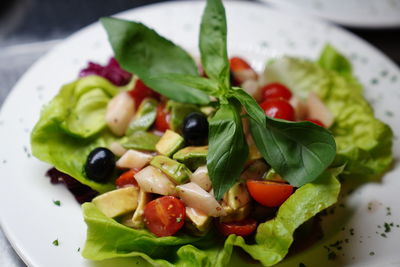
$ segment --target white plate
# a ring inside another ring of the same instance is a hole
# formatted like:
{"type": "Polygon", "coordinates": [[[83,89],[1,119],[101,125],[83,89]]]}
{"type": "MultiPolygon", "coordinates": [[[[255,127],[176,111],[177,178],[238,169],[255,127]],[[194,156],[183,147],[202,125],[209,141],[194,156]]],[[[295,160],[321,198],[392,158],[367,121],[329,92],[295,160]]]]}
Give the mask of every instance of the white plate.
{"type": "Polygon", "coordinates": [[[387,28],[400,27],[400,0],[260,0],[269,3],[281,9],[295,13],[300,13],[312,15],[346,26],[360,28],[387,28]]]}
{"type": "MultiPolygon", "coordinates": [[[[38,117],[41,107],[56,94],[61,85],[75,79],[79,71],[90,60],[105,63],[112,54],[104,30],[96,23],[76,33],[41,59],[28,71],[11,92],[1,111],[0,118],[0,175],[1,179],[0,194],[0,217],[3,230],[18,253],[29,266],[48,267],[113,266],[124,263],[128,260],[110,261],[95,263],[83,259],[78,251],[84,244],[86,227],[83,221],[80,208],[70,193],[61,185],[53,186],[44,175],[49,166],[30,156],[29,134],[38,117]],[[61,207],[53,205],[53,200],[61,200],[61,207]],[[59,246],[51,245],[54,239],[59,239],[59,246]]],[[[390,124],[396,134],[400,132],[399,114],[400,82],[400,70],[381,53],[356,37],[333,26],[294,16],[288,17],[259,4],[240,2],[226,2],[229,30],[229,50],[231,55],[241,55],[248,59],[257,70],[261,71],[266,60],[286,54],[315,59],[325,43],[331,43],[351,59],[357,75],[366,88],[366,97],[372,102],[378,117],[390,124]]],[[[308,266],[362,266],[391,263],[399,267],[400,257],[398,251],[400,229],[395,226],[385,239],[379,235],[383,230],[377,227],[385,222],[400,223],[399,197],[400,187],[400,169],[397,163],[393,170],[385,175],[382,184],[371,184],[357,190],[345,204],[347,208],[337,208],[341,211],[346,211],[346,221],[342,223],[335,222],[334,235],[325,239],[313,249],[286,260],[286,265],[295,266],[302,262],[308,266]],[[348,237],[335,262],[327,260],[327,253],[323,246],[348,237]],[[386,216],[386,207],[391,207],[391,216],[386,216]],[[349,232],[350,227],[355,229],[353,237],[349,232]],[[373,209],[369,212],[368,205],[373,202],[373,209]],[[317,259],[318,265],[308,265],[317,259]],[[339,231],[346,224],[346,231],[339,231]],[[373,251],[375,256],[368,255],[373,251]]],[[[120,17],[142,21],[189,50],[196,51],[199,24],[204,2],[170,2],[150,6],[122,13],[120,17]]],[[[395,153],[399,159],[400,145],[396,138],[395,153]]]]}

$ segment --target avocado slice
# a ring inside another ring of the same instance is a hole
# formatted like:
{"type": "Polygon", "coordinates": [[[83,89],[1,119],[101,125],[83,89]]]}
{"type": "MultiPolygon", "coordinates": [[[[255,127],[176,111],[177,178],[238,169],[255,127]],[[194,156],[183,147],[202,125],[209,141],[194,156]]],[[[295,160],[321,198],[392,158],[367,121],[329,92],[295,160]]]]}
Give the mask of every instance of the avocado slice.
{"type": "Polygon", "coordinates": [[[239,208],[243,207],[248,203],[249,203],[251,199],[246,187],[247,186],[243,183],[237,183],[227,191],[225,194],[223,198],[223,203],[224,203],[228,206],[234,210],[238,210],[239,208]]]}
{"type": "Polygon", "coordinates": [[[184,145],[184,138],[177,133],[173,131],[169,130],[167,130],[155,146],[157,152],[161,154],[161,155],[170,156],[172,155],[184,145]]]}
{"type": "Polygon", "coordinates": [[[103,213],[108,217],[113,218],[131,212],[135,210],[137,206],[138,194],[138,187],[126,187],[124,188],[118,189],[102,194],[98,196],[92,200],[93,204],[103,213]]]}
{"type": "Polygon", "coordinates": [[[226,216],[222,216],[218,219],[220,219],[220,222],[226,222],[239,221],[243,220],[249,216],[251,208],[250,202],[244,206],[236,210],[234,210],[231,208],[227,206],[222,205],[224,209],[227,214],[226,216]]]}
{"type": "Polygon", "coordinates": [[[180,150],[173,155],[173,159],[174,159],[185,164],[189,169],[194,170],[201,166],[206,165],[207,159],[208,150],[208,146],[189,146],[180,150]]]}
{"type": "Polygon", "coordinates": [[[144,209],[147,203],[151,201],[151,194],[146,192],[142,190],[140,190],[139,193],[138,201],[138,205],[131,219],[131,227],[136,229],[140,229],[144,228],[144,216],[143,218],[144,209]]]}
{"type": "Polygon", "coordinates": [[[211,223],[212,219],[210,216],[208,216],[201,211],[190,207],[186,207],[186,216],[185,227],[194,235],[200,236],[204,235],[208,232],[211,227],[211,223]]]}
{"type": "Polygon", "coordinates": [[[222,206],[227,215],[225,216],[221,216],[220,219],[221,222],[238,221],[242,220],[247,217],[250,212],[250,203],[251,199],[246,187],[244,183],[236,183],[224,196],[222,206]]]}
{"type": "Polygon", "coordinates": [[[190,179],[191,172],[185,165],[174,160],[169,158],[169,157],[159,155],[159,156],[154,157],[150,163],[150,165],[151,165],[159,169],[169,177],[172,179],[175,184],[181,184],[186,182],[190,179]]]}
{"type": "Polygon", "coordinates": [[[127,130],[126,135],[130,135],[135,132],[138,131],[147,131],[154,122],[156,118],[158,101],[152,98],[145,98],[141,103],[129,125],[127,130]]]}
{"type": "Polygon", "coordinates": [[[147,151],[156,151],[156,145],[159,141],[160,140],[160,136],[144,131],[136,131],[129,136],[122,139],[121,145],[126,149],[133,149],[147,151]]]}

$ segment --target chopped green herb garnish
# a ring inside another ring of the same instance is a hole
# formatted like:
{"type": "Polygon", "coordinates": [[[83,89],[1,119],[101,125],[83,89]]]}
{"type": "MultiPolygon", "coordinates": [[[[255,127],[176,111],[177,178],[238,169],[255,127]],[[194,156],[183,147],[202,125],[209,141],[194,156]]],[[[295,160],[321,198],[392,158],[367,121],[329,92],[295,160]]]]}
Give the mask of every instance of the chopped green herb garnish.
{"type": "Polygon", "coordinates": [[[389,223],[384,223],[385,231],[385,233],[387,233],[391,231],[391,228],[389,223]]]}
{"type": "Polygon", "coordinates": [[[55,240],[51,243],[55,246],[58,246],[59,244],[59,243],[58,239],[55,240]]]}
{"type": "Polygon", "coordinates": [[[373,251],[369,253],[370,256],[374,256],[375,255],[375,251],[374,253],[373,251]]]}
{"type": "Polygon", "coordinates": [[[177,224],[178,223],[182,221],[182,219],[183,218],[179,217],[177,218],[176,219],[177,224]]]}
{"type": "Polygon", "coordinates": [[[386,212],[387,210],[386,216],[390,216],[391,214],[391,208],[390,207],[386,207],[386,212]]]}
{"type": "Polygon", "coordinates": [[[354,234],[354,229],[352,227],[349,231],[351,236],[355,235],[354,234]]]}
{"type": "Polygon", "coordinates": [[[328,260],[335,260],[337,256],[337,254],[333,251],[331,251],[328,255],[328,260]]]}
{"type": "Polygon", "coordinates": [[[381,236],[385,238],[387,238],[387,235],[384,233],[382,233],[381,236]]]}
{"type": "Polygon", "coordinates": [[[77,251],[80,252],[80,249],[82,248],[78,247],[77,251]]]}
{"type": "Polygon", "coordinates": [[[54,205],[59,206],[61,206],[61,201],[59,200],[53,200],[54,205]]]}

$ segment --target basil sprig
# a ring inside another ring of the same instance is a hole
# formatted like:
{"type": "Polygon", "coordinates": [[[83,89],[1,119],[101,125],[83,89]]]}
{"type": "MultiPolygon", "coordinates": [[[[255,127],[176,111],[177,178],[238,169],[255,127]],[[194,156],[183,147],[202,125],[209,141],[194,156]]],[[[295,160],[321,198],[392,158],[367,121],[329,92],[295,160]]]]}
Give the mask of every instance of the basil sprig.
{"type": "Polygon", "coordinates": [[[202,63],[209,79],[189,76],[185,75],[172,75],[170,79],[182,84],[194,87],[218,98],[220,104],[220,108],[214,117],[210,119],[209,140],[209,150],[207,162],[210,177],[213,185],[215,197],[219,199],[238,179],[248,155],[247,143],[243,142],[244,138],[241,120],[236,116],[240,110],[237,106],[238,101],[246,111],[250,124],[250,132],[258,149],[268,164],[292,185],[298,187],[315,180],[332,162],[336,153],[336,146],[334,138],[329,131],[310,122],[291,122],[267,117],[254,98],[240,88],[227,86],[229,79],[229,62],[226,54],[226,25],[225,12],[220,0],[208,0],[203,16],[200,34],[200,45],[202,63]]]}
{"type": "Polygon", "coordinates": [[[184,50],[170,41],[161,36],[153,30],[140,23],[113,18],[102,18],[101,22],[106,30],[116,58],[122,68],[139,76],[142,81],[148,86],[163,95],[169,98],[179,102],[198,104],[206,104],[210,101],[208,95],[200,91],[181,84],[175,83],[162,77],[162,74],[169,73],[193,75],[198,75],[198,69],[192,57],[184,50]]]}
{"type": "Polygon", "coordinates": [[[215,195],[217,199],[221,198],[227,190],[229,190],[236,182],[242,171],[248,156],[248,147],[244,136],[242,123],[240,115],[240,110],[241,108],[236,99],[230,99],[227,104],[221,104],[219,108],[209,122],[209,139],[207,161],[208,172],[211,179],[215,195]]]}
{"type": "Polygon", "coordinates": [[[268,164],[292,185],[299,187],[316,179],[332,162],[336,153],[336,146],[334,138],[328,130],[308,122],[291,122],[267,117],[256,101],[242,89],[230,85],[230,68],[227,53],[227,31],[225,11],[221,0],[207,0],[207,4],[202,17],[199,42],[202,66],[208,78],[199,77],[194,62],[186,52],[150,29],[139,23],[107,18],[102,19],[117,59],[123,68],[136,74],[149,86],[164,95],[176,101],[199,104],[209,103],[209,96],[214,96],[217,100],[218,109],[213,117],[209,121],[209,152],[207,158],[207,165],[215,196],[218,199],[222,198],[225,192],[238,180],[248,156],[248,147],[244,135],[241,114],[242,107],[246,110],[248,119],[250,123],[250,132],[258,149],[268,164]]]}

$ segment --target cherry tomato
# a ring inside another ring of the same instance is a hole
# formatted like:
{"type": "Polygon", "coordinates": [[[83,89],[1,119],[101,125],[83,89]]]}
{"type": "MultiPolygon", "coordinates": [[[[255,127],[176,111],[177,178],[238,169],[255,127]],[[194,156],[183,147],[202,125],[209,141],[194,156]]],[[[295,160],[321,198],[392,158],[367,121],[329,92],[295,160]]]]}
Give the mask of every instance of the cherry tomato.
{"type": "Polygon", "coordinates": [[[266,100],[260,104],[261,108],[264,110],[266,115],[273,118],[283,119],[285,120],[294,121],[295,119],[295,113],[294,109],[291,105],[290,103],[283,99],[282,99],[274,98],[276,99],[272,99],[266,100]]]}
{"type": "Polygon", "coordinates": [[[230,67],[232,71],[244,70],[248,69],[252,69],[250,65],[243,59],[238,57],[234,57],[230,58],[230,67]]]}
{"type": "Polygon", "coordinates": [[[285,86],[283,84],[277,83],[270,83],[261,88],[262,93],[263,97],[263,100],[271,99],[276,98],[282,98],[286,100],[290,100],[292,96],[292,94],[290,90],[285,86]]]}
{"type": "Polygon", "coordinates": [[[136,83],[134,88],[133,89],[129,91],[130,96],[134,99],[136,109],[137,109],[143,100],[143,99],[151,97],[157,99],[159,99],[160,95],[156,92],[152,90],[152,89],[148,87],[139,79],[136,83]]]}
{"type": "Polygon", "coordinates": [[[243,219],[245,220],[234,222],[220,222],[217,224],[220,231],[224,236],[229,236],[227,235],[233,234],[244,237],[249,235],[253,233],[257,227],[257,222],[254,218],[250,218],[243,219]]]}
{"type": "Polygon", "coordinates": [[[308,121],[320,126],[326,128],[324,124],[319,120],[315,119],[306,119],[306,121],[308,121]]]}
{"type": "Polygon", "coordinates": [[[245,60],[241,58],[237,57],[231,57],[230,60],[231,81],[232,84],[236,86],[240,86],[243,82],[249,79],[257,80],[257,74],[245,60]]]}
{"type": "Polygon", "coordinates": [[[147,227],[151,232],[159,237],[165,236],[169,236],[174,235],[177,231],[183,227],[185,219],[185,207],[182,201],[175,197],[171,196],[164,196],[151,201],[147,204],[144,209],[144,221],[147,227]]]}
{"type": "Polygon", "coordinates": [[[170,115],[167,111],[165,107],[165,104],[159,104],[157,108],[157,112],[156,117],[155,124],[154,124],[157,131],[164,132],[169,129],[170,129],[169,121],[170,119],[170,115]]]}
{"type": "Polygon", "coordinates": [[[119,188],[126,187],[124,186],[131,185],[138,186],[138,184],[134,176],[138,171],[138,169],[137,169],[133,168],[135,169],[130,169],[130,170],[123,173],[115,180],[116,187],[119,188]]]}
{"type": "Polygon", "coordinates": [[[281,205],[293,192],[293,186],[285,183],[272,182],[263,180],[247,180],[246,184],[249,192],[252,198],[260,204],[264,206],[271,207],[277,207],[281,205]]]}

